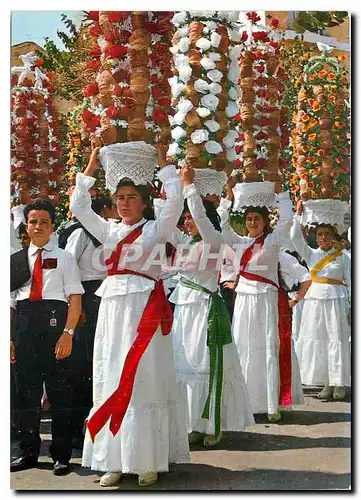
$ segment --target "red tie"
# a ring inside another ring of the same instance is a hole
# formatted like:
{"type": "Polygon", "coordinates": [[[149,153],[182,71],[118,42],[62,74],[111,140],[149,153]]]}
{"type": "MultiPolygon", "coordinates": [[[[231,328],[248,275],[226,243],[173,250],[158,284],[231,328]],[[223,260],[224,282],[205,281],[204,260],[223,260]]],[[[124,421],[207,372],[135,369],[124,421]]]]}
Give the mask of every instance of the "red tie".
{"type": "Polygon", "coordinates": [[[37,257],[34,266],[32,278],[31,288],[29,298],[30,301],[35,301],[42,300],[42,289],[43,285],[42,274],[42,256],[41,256],[43,249],[39,249],[37,257]]]}

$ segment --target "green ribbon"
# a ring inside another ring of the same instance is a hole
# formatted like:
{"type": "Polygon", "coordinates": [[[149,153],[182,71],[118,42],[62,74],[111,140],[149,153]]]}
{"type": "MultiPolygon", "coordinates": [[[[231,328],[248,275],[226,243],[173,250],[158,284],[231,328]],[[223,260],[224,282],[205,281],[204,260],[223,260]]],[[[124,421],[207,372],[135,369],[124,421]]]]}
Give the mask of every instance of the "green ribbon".
{"type": "Polygon", "coordinates": [[[206,288],[181,276],[180,283],[185,287],[206,293],[210,296],[211,300],[208,315],[208,322],[207,345],[209,347],[210,361],[209,390],[207,398],[202,415],[202,418],[209,420],[210,416],[210,409],[211,397],[216,379],[215,390],[215,435],[217,438],[220,432],[221,412],[221,405],[223,378],[223,346],[233,342],[231,331],[231,323],[227,307],[222,297],[216,292],[212,292],[206,288]]]}

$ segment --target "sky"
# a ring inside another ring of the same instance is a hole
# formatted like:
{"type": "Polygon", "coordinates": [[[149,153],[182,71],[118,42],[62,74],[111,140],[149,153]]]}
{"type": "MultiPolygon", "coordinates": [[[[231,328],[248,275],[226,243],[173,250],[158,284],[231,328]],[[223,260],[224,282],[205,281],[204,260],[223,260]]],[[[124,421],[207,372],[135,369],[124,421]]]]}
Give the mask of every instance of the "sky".
{"type": "Polygon", "coordinates": [[[56,44],[58,48],[63,49],[64,47],[57,35],[57,30],[68,32],[65,25],[61,20],[61,14],[65,14],[78,25],[83,11],[77,11],[57,10],[51,11],[41,10],[35,11],[13,10],[11,14],[11,46],[26,41],[32,41],[44,47],[44,38],[48,37],[56,44]]]}

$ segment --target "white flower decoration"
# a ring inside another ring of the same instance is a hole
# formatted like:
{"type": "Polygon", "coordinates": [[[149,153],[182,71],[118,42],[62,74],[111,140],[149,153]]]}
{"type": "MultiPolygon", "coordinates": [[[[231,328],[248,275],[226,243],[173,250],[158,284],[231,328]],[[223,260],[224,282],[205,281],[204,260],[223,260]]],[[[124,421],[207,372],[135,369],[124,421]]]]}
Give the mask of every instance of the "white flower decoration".
{"type": "Polygon", "coordinates": [[[231,148],[226,150],[226,154],[227,160],[232,162],[236,160],[237,160],[237,154],[234,147],[231,148]]]}
{"type": "Polygon", "coordinates": [[[184,158],[183,160],[179,160],[178,162],[178,166],[181,167],[187,166],[186,165],[186,161],[184,158]]]}
{"type": "Polygon", "coordinates": [[[215,69],[211,69],[213,70],[207,72],[207,77],[212,81],[217,83],[221,81],[223,77],[223,73],[220,71],[215,69]]]}
{"type": "Polygon", "coordinates": [[[209,90],[209,85],[205,80],[201,79],[197,79],[194,83],[194,87],[197,92],[202,93],[207,93],[209,90]]]}
{"type": "Polygon", "coordinates": [[[187,36],[189,31],[189,27],[190,26],[186,25],[185,26],[179,29],[180,36],[183,37],[187,36]]]}
{"type": "Polygon", "coordinates": [[[217,32],[213,32],[211,35],[211,45],[216,48],[219,47],[220,42],[222,38],[217,32]]]}
{"type": "Polygon", "coordinates": [[[178,44],[178,47],[179,51],[184,53],[188,51],[189,49],[190,44],[190,40],[188,37],[184,37],[183,39],[182,37],[178,44]]]}
{"type": "Polygon", "coordinates": [[[186,99],[182,99],[178,104],[178,111],[183,112],[181,113],[187,114],[193,107],[193,105],[191,101],[186,99]]]}
{"type": "Polygon", "coordinates": [[[238,86],[233,86],[232,88],[231,86],[228,92],[229,99],[236,101],[239,96],[239,92],[237,91],[239,90],[238,86]]]}
{"type": "Polygon", "coordinates": [[[203,57],[200,62],[201,66],[206,70],[213,70],[216,66],[215,62],[211,59],[208,57],[203,57]]]}
{"type": "Polygon", "coordinates": [[[234,145],[237,139],[239,134],[234,130],[229,130],[227,134],[223,139],[223,143],[227,149],[232,148],[234,145]]]}
{"type": "Polygon", "coordinates": [[[200,144],[206,141],[208,141],[208,131],[204,129],[198,129],[191,134],[191,140],[193,143],[194,144],[200,144]]]}
{"type": "Polygon", "coordinates": [[[178,26],[186,21],[187,17],[186,12],[184,11],[175,13],[171,21],[175,26],[178,26]]]}
{"type": "Polygon", "coordinates": [[[180,111],[178,111],[174,116],[173,118],[176,125],[182,125],[184,123],[186,114],[180,111]]]}
{"type": "Polygon", "coordinates": [[[187,83],[189,80],[192,74],[192,70],[190,66],[183,66],[179,68],[179,78],[185,83],[187,83]]]}
{"type": "Polygon", "coordinates": [[[175,156],[181,153],[181,150],[177,142],[175,142],[170,144],[167,152],[167,156],[175,156]]]}
{"type": "Polygon", "coordinates": [[[229,81],[230,81],[235,84],[237,83],[240,70],[238,63],[236,61],[236,64],[232,63],[229,67],[228,75],[227,76],[229,81]]]}
{"type": "Polygon", "coordinates": [[[184,66],[189,66],[189,57],[183,54],[175,54],[174,57],[174,63],[177,68],[180,68],[184,66]]]}
{"type": "Polygon", "coordinates": [[[209,91],[213,94],[215,95],[221,93],[222,91],[222,86],[219,84],[214,82],[209,85],[209,91]]]}
{"type": "Polygon", "coordinates": [[[207,39],[203,37],[199,39],[198,39],[195,45],[200,49],[205,51],[209,49],[211,45],[211,42],[207,39]]]}
{"type": "Polygon", "coordinates": [[[210,132],[214,133],[220,130],[220,126],[218,122],[214,120],[208,120],[204,122],[204,124],[210,131],[210,132]]]}
{"type": "Polygon", "coordinates": [[[217,24],[213,21],[208,21],[205,23],[208,29],[212,31],[217,29],[217,24]]]}
{"type": "Polygon", "coordinates": [[[241,37],[241,35],[240,30],[229,30],[229,36],[231,40],[231,41],[238,42],[240,41],[241,37]]]}
{"type": "Polygon", "coordinates": [[[220,61],[221,59],[221,55],[218,53],[214,52],[210,52],[208,55],[208,56],[211,60],[217,62],[215,61],[220,61]]]}
{"type": "Polygon", "coordinates": [[[182,83],[178,83],[171,85],[171,88],[172,94],[174,97],[178,97],[184,90],[185,89],[185,85],[182,83]]]}
{"type": "Polygon", "coordinates": [[[221,146],[218,142],[212,140],[207,142],[206,141],[205,147],[206,151],[210,154],[218,154],[222,152],[223,150],[221,146]]]}
{"type": "Polygon", "coordinates": [[[201,104],[212,111],[215,111],[219,103],[219,99],[215,96],[212,94],[207,94],[201,98],[201,104]]]}
{"type": "Polygon", "coordinates": [[[173,129],[172,128],[171,134],[172,138],[177,141],[177,140],[181,139],[181,138],[186,136],[186,132],[182,127],[178,126],[173,129]]]}
{"type": "Polygon", "coordinates": [[[210,115],[211,113],[209,109],[205,107],[199,107],[195,109],[197,110],[196,111],[201,118],[204,118],[210,115]]]}
{"type": "Polygon", "coordinates": [[[243,48],[241,45],[237,45],[233,47],[232,47],[230,51],[229,52],[229,57],[231,60],[232,61],[238,61],[239,57],[243,50],[243,48]]]}
{"type": "Polygon", "coordinates": [[[231,118],[235,116],[239,112],[239,108],[237,103],[235,102],[237,101],[229,101],[225,111],[226,111],[227,117],[231,118]]]}

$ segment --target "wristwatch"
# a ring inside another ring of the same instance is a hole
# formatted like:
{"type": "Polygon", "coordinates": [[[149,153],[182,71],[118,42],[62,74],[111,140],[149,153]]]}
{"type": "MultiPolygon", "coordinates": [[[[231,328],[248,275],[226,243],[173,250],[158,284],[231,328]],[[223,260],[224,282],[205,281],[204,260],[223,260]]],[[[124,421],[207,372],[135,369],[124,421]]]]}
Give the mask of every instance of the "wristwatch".
{"type": "Polygon", "coordinates": [[[68,328],[64,328],[63,331],[64,332],[68,333],[69,335],[73,336],[74,332],[74,330],[69,328],[68,330],[68,328]]]}

